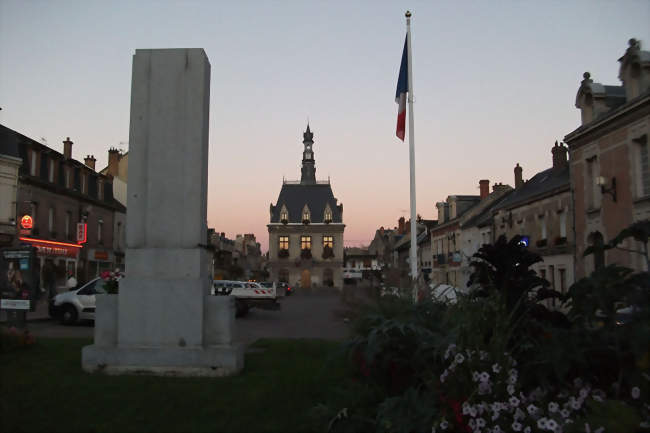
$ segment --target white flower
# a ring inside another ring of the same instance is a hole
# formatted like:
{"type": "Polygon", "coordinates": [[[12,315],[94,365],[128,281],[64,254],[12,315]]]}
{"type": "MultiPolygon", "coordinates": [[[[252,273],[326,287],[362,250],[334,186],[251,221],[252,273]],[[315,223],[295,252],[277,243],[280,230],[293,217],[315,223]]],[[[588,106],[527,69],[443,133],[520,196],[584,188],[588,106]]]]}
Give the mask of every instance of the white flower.
{"type": "Polygon", "coordinates": [[[486,424],[485,420],[482,418],[478,418],[477,417],[476,422],[477,427],[484,427],[486,424]]]}
{"type": "Polygon", "coordinates": [[[492,431],[494,433],[503,433],[503,432],[499,426],[497,425],[495,426],[494,427],[492,431]]]}
{"type": "Polygon", "coordinates": [[[509,400],[510,405],[513,407],[518,407],[518,406],[520,402],[518,398],[514,396],[511,396],[509,400]]]}
{"type": "Polygon", "coordinates": [[[501,370],[501,366],[496,363],[492,365],[492,371],[496,374],[498,374],[501,370]]]}
{"type": "Polygon", "coordinates": [[[470,404],[466,401],[462,404],[462,414],[464,415],[468,415],[469,413],[470,408],[470,404]]]}
{"type": "Polygon", "coordinates": [[[559,409],[559,405],[555,402],[550,402],[548,405],[548,410],[550,413],[554,413],[558,411],[559,409]]]}
{"type": "Polygon", "coordinates": [[[448,422],[447,421],[443,419],[444,420],[440,422],[439,426],[442,430],[446,430],[448,426],[448,422]]]}
{"type": "Polygon", "coordinates": [[[528,426],[524,428],[524,433],[531,433],[531,431],[532,431],[530,426],[528,426]]]}
{"type": "Polygon", "coordinates": [[[534,415],[538,410],[538,409],[535,405],[531,404],[527,407],[527,410],[530,415],[534,415]]]}
{"type": "Polygon", "coordinates": [[[474,371],[472,375],[472,378],[474,382],[478,382],[480,377],[479,373],[476,371],[474,371]]]}
{"type": "Polygon", "coordinates": [[[640,396],[640,389],[637,387],[633,387],[631,390],[631,395],[633,399],[638,399],[640,396]]]}
{"type": "Polygon", "coordinates": [[[494,421],[499,418],[500,415],[498,411],[497,411],[493,412],[492,418],[491,416],[492,421],[494,421]]]}
{"type": "Polygon", "coordinates": [[[514,394],[515,390],[515,388],[513,384],[508,384],[507,388],[507,392],[511,395],[514,394]]]}
{"type": "Polygon", "coordinates": [[[583,399],[587,397],[589,393],[589,390],[586,388],[582,388],[579,393],[580,397],[583,399]]]}
{"type": "Polygon", "coordinates": [[[443,384],[448,374],[448,372],[446,369],[443,373],[442,375],[441,373],[440,380],[443,384]]]}
{"type": "Polygon", "coordinates": [[[474,407],[470,407],[469,412],[470,416],[474,418],[475,417],[477,416],[477,409],[474,407]]]}
{"type": "Polygon", "coordinates": [[[558,426],[557,422],[555,420],[551,419],[547,419],[546,424],[546,428],[549,430],[556,430],[558,426]]]}
{"type": "Polygon", "coordinates": [[[540,417],[542,418],[538,419],[537,424],[538,428],[545,430],[547,429],[547,419],[544,417],[540,417]]]}
{"type": "Polygon", "coordinates": [[[487,382],[489,380],[490,376],[488,372],[482,372],[481,374],[480,372],[480,376],[479,380],[482,382],[487,382]]]}
{"type": "Polygon", "coordinates": [[[512,430],[518,432],[522,430],[522,424],[518,423],[520,422],[514,421],[512,425],[512,430]]]}
{"type": "Polygon", "coordinates": [[[509,376],[507,380],[508,383],[512,385],[516,384],[517,380],[517,377],[515,376],[509,376]]]}
{"type": "Polygon", "coordinates": [[[570,415],[570,411],[567,409],[562,409],[560,412],[560,414],[563,416],[561,417],[568,418],[570,415]]]}
{"type": "Polygon", "coordinates": [[[457,353],[454,360],[457,364],[462,364],[465,359],[465,358],[461,353],[457,353]]]}
{"type": "Polygon", "coordinates": [[[468,426],[474,431],[476,428],[476,422],[473,418],[468,421],[468,426]]]}

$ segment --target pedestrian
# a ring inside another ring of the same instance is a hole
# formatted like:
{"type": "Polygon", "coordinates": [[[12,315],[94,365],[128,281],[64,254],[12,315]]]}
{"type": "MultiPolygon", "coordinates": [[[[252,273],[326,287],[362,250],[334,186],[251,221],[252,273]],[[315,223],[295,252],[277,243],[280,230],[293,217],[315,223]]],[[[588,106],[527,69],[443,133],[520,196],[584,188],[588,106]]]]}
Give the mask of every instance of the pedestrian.
{"type": "Polygon", "coordinates": [[[43,269],[43,277],[44,287],[48,294],[48,298],[50,299],[54,298],[57,294],[56,287],[56,278],[55,271],[53,266],[51,262],[46,262],[46,263],[43,269]]]}
{"type": "Polygon", "coordinates": [[[72,290],[76,288],[78,283],[77,284],[77,280],[71,270],[68,273],[68,278],[66,283],[66,287],[68,290],[72,290]]]}

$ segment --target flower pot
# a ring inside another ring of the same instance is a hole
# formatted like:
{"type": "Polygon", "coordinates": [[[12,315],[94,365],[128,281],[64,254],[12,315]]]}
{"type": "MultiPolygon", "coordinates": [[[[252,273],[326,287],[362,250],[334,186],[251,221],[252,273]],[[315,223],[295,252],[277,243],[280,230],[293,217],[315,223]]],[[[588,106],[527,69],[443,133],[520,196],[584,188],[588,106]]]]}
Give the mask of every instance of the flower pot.
{"type": "Polygon", "coordinates": [[[96,304],[95,316],[94,339],[95,345],[100,346],[115,346],[117,342],[118,295],[116,294],[95,294],[96,304]]]}

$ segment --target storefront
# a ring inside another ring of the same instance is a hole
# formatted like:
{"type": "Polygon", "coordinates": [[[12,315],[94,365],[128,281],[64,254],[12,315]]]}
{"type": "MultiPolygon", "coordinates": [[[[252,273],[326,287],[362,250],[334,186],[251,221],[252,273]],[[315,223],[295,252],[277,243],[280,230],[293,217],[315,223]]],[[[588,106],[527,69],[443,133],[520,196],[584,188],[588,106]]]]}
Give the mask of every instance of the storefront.
{"type": "Polygon", "coordinates": [[[114,266],[115,260],[114,253],[105,249],[100,249],[90,248],[87,250],[88,270],[88,279],[98,276],[104,271],[110,271],[114,270],[114,266]]]}
{"type": "MultiPolygon", "coordinates": [[[[37,263],[39,267],[39,272],[42,273],[43,268],[47,262],[52,265],[56,271],[57,286],[65,285],[65,281],[67,274],[72,273],[78,279],[77,273],[79,266],[79,253],[82,248],[82,245],[56,241],[26,237],[19,237],[21,242],[35,247],[36,251],[37,263]]],[[[41,282],[43,280],[41,274],[41,282]]]]}

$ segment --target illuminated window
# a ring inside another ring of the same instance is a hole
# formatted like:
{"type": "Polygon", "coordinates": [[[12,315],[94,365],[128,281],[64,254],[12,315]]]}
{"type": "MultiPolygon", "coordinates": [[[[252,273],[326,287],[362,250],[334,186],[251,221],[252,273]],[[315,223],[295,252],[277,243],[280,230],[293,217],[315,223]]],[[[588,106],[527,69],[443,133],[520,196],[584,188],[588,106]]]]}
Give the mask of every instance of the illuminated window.
{"type": "Polygon", "coordinates": [[[311,236],[301,236],[301,249],[304,250],[311,250],[311,236]]]}
{"type": "Polygon", "coordinates": [[[323,245],[324,249],[326,247],[333,248],[333,236],[323,236],[323,245]]]}
{"type": "Polygon", "coordinates": [[[302,220],[305,221],[310,221],[310,213],[309,209],[305,204],[305,207],[303,209],[302,216],[302,220]]]}
{"type": "Polygon", "coordinates": [[[281,221],[286,220],[288,221],[289,218],[287,209],[283,205],[283,207],[280,214],[280,219],[281,221]]]}
{"type": "Polygon", "coordinates": [[[332,221],[332,212],[328,205],[326,209],[325,208],[324,217],[324,221],[332,221]]]}
{"type": "Polygon", "coordinates": [[[284,250],[288,250],[289,248],[289,237],[287,236],[280,236],[279,239],[279,249],[284,250]]]}

